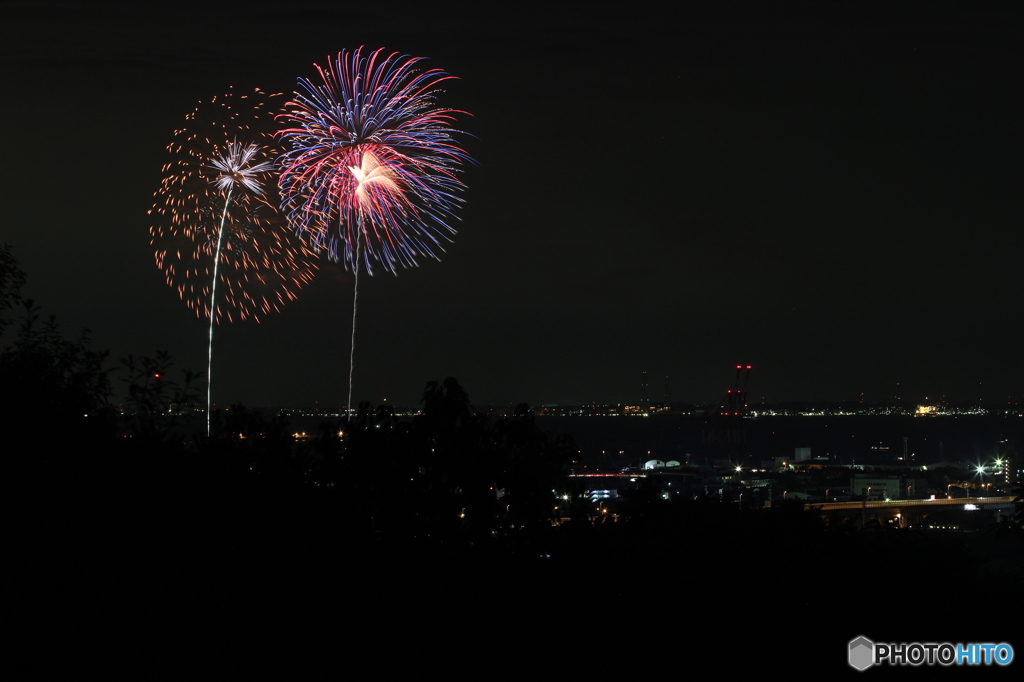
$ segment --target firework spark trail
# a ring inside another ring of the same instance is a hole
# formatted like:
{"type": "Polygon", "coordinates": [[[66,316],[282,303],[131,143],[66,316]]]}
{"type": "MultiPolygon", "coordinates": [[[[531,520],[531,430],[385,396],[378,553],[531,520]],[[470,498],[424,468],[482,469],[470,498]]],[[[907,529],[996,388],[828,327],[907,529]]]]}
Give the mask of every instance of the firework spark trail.
{"type": "Polygon", "coordinates": [[[210,426],[213,325],[225,321],[259,317],[277,311],[311,280],[315,270],[315,257],[280,216],[276,182],[272,181],[278,151],[274,143],[275,118],[284,97],[256,91],[250,94],[228,93],[201,104],[186,119],[186,126],[176,131],[168,150],[173,158],[163,169],[165,176],[150,212],[153,221],[150,231],[157,265],[164,273],[167,282],[199,317],[210,319],[207,384],[207,421],[210,426]]]}
{"type": "Polygon", "coordinates": [[[348,379],[348,391],[346,404],[350,419],[352,414],[352,398],[356,328],[358,301],[359,269],[358,265],[359,249],[361,242],[359,238],[363,227],[359,224],[357,234],[356,257],[353,268],[354,272],[353,303],[350,344],[350,363],[348,379]]]}
{"type": "Polygon", "coordinates": [[[351,407],[358,281],[361,268],[372,276],[374,261],[396,275],[399,267],[414,267],[421,256],[435,258],[456,232],[449,224],[461,202],[462,183],[455,174],[471,158],[453,139],[459,132],[450,126],[460,111],[435,107],[434,101],[442,83],[453,77],[438,69],[420,70],[423,59],[377,50],[365,55],[361,49],[341,52],[324,67],[316,66],[320,80],[299,79],[296,95],[281,118],[286,128],[279,134],[286,149],[279,160],[282,207],[292,225],[318,250],[325,249],[333,260],[341,260],[355,275],[349,378],[349,411],[351,407]]]}
{"type": "MultiPolygon", "coordinates": [[[[224,232],[224,226],[227,218],[234,186],[233,182],[226,182],[227,193],[218,232],[216,249],[214,255],[214,266],[212,276],[210,302],[210,311],[216,310],[216,288],[219,264],[224,232]]],[[[211,425],[212,385],[212,364],[215,315],[211,313],[209,317],[208,354],[207,393],[207,436],[210,437],[211,425]]],[[[218,185],[221,179],[218,178],[218,185]]]]}

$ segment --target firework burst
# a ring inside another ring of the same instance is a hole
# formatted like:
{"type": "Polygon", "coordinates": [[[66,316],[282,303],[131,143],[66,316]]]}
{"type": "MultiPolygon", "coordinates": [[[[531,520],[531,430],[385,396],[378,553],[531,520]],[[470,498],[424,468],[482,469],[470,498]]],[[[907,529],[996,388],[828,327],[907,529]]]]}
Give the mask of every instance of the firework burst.
{"type": "Polygon", "coordinates": [[[314,276],[316,258],[288,227],[280,211],[274,171],[278,150],[274,144],[275,116],[284,100],[283,95],[268,95],[258,90],[250,94],[229,93],[201,104],[186,119],[186,126],[176,131],[168,150],[173,158],[162,168],[165,175],[151,210],[151,239],[156,261],[168,283],[200,318],[211,318],[211,289],[217,288],[214,322],[255,319],[279,310],[314,276]]]}
{"type": "Polygon", "coordinates": [[[418,257],[435,257],[456,232],[449,223],[461,201],[462,182],[457,177],[458,169],[471,158],[456,142],[453,121],[460,112],[435,106],[435,97],[443,82],[453,77],[438,69],[421,70],[421,58],[384,53],[382,48],[365,55],[360,47],[352,52],[342,51],[323,68],[316,66],[320,80],[299,79],[296,95],[281,118],[285,127],[280,134],[285,150],[279,161],[282,207],[298,234],[305,236],[313,248],[326,251],[333,260],[341,260],[355,275],[350,353],[348,405],[351,409],[360,266],[371,275],[374,262],[396,275],[398,268],[416,266],[418,257]]]}
{"type": "Polygon", "coordinates": [[[371,273],[374,262],[390,271],[416,265],[418,257],[436,257],[456,231],[449,225],[461,200],[462,183],[456,173],[470,158],[456,142],[452,124],[459,111],[435,107],[435,97],[444,81],[454,78],[439,69],[420,70],[421,58],[384,54],[382,48],[365,55],[361,49],[340,53],[324,68],[317,66],[320,80],[299,79],[299,89],[282,118],[284,129],[280,134],[286,150],[280,160],[282,205],[292,225],[317,249],[326,249],[332,259],[343,261],[348,269],[357,270],[357,250],[366,270],[371,273]]]}
{"type": "Polygon", "coordinates": [[[314,256],[288,226],[280,213],[275,174],[274,117],[280,110],[281,95],[266,95],[257,89],[253,94],[236,96],[233,91],[201,105],[187,117],[188,125],[176,131],[174,140],[168,148],[173,158],[164,168],[165,176],[150,213],[154,220],[150,231],[157,265],[164,273],[167,281],[199,316],[209,319],[207,391],[207,425],[209,434],[212,387],[212,366],[214,323],[264,315],[279,310],[315,274],[314,256]]]}

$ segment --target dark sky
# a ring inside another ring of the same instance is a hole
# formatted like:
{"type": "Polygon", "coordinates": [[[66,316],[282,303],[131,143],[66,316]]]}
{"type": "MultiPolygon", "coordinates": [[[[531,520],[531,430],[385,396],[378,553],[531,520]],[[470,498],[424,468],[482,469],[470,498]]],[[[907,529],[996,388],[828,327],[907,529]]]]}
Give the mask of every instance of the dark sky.
{"type": "MultiPolygon", "coordinates": [[[[549,3],[534,12],[514,4],[389,3],[287,2],[265,11],[251,3],[184,2],[153,6],[44,1],[14,2],[3,17],[4,242],[11,244],[29,276],[28,292],[71,333],[85,326],[113,358],[170,350],[182,367],[205,371],[205,326],[163,281],[149,246],[148,215],[172,131],[197,104],[230,87],[289,91],[330,54],[364,45],[420,56],[455,76],[440,104],[473,113],[461,121],[467,148],[480,164],[464,173],[466,203],[457,237],[440,262],[361,280],[355,396],[414,406],[427,380],[456,376],[476,404],[614,402],[639,400],[642,371],[649,372],[655,400],[668,374],[673,400],[714,401],[730,386],[736,362],[753,364],[750,393],[758,400],[889,399],[900,381],[906,397],[995,400],[1024,395],[1022,106],[1024,23],[1018,3],[682,2],[671,16],[642,1],[570,11],[549,3]]],[[[352,277],[326,261],[315,282],[277,316],[219,327],[214,358],[214,401],[264,405],[342,405],[347,389],[352,277]]]]}

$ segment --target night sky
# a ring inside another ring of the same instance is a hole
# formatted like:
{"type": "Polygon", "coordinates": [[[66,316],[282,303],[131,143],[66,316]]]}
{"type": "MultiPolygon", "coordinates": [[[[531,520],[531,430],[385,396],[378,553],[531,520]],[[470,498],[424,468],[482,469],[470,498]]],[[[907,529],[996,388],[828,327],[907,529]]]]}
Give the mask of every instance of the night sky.
{"type": "MultiPolygon", "coordinates": [[[[476,405],[639,401],[642,371],[649,372],[652,399],[659,400],[668,374],[672,401],[715,402],[732,383],[735,363],[752,364],[751,401],[890,399],[901,382],[904,397],[995,401],[1024,395],[1022,106],[1024,20],[1018,3],[717,2],[680,4],[671,16],[643,2],[574,11],[548,2],[541,11],[485,4],[280,2],[272,12],[249,3],[186,2],[152,6],[43,1],[12,3],[3,16],[4,242],[11,244],[30,279],[26,291],[71,334],[89,326],[95,348],[110,348],[112,359],[169,350],[180,367],[206,371],[206,324],[181,302],[153,263],[148,214],[174,130],[198,103],[233,87],[288,92],[330,54],[364,45],[422,57],[455,76],[438,104],[474,114],[460,120],[464,145],[479,163],[464,173],[466,204],[448,253],[415,269],[361,279],[355,381],[357,399],[415,406],[426,382],[457,376],[476,405]]],[[[278,315],[217,328],[213,400],[252,406],[341,406],[347,391],[352,276],[326,260],[315,281],[278,315]]]]}

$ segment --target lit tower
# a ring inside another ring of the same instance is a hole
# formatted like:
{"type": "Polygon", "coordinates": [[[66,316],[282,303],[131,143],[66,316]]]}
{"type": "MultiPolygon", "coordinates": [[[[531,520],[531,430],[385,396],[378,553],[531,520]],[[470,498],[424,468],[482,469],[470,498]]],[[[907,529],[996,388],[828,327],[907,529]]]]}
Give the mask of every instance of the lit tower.
{"type": "Polygon", "coordinates": [[[750,454],[745,418],[748,414],[747,397],[747,388],[752,367],[748,365],[737,365],[733,387],[727,391],[719,404],[706,412],[702,434],[702,441],[704,456],[711,459],[727,459],[734,462],[744,461],[750,454]]]}

